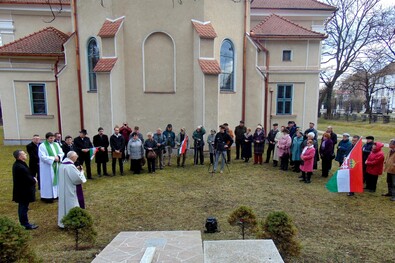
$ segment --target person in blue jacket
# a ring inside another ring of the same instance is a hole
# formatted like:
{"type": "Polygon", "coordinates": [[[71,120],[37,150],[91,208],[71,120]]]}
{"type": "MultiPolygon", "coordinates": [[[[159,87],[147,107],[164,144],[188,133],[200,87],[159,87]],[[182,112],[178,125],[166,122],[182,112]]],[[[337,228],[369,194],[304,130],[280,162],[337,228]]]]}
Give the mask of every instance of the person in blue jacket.
{"type": "Polygon", "coordinates": [[[339,166],[341,166],[345,157],[348,155],[352,148],[352,144],[349,139],[350,135],[348,133],[344,133],[343,136],[343,138],[339,143],[337,147],[337,154],[335,159],[339,164],[339,166]]]}

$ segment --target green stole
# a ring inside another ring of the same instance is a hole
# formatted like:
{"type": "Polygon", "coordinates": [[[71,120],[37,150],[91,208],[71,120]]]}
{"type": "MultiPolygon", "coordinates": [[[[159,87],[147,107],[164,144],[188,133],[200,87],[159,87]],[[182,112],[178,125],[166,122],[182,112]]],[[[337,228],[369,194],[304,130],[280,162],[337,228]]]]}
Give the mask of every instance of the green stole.
{"type": "MultiPolygon", "coordinates": [[[[50,145],[48,141],[45,141],[44,144],[48,153],[49,156],[54,156],[54,157],[58,155],[59,153],[58,145],[55,145],[58,143],[55,143],[53,144],[56,152],[56,155],[54,154],[50,145]]],[[[59,185],[58,184],[58,163],[54,161],[52,164],[52,166],[54,173],[53,186],[59,185]]]]}

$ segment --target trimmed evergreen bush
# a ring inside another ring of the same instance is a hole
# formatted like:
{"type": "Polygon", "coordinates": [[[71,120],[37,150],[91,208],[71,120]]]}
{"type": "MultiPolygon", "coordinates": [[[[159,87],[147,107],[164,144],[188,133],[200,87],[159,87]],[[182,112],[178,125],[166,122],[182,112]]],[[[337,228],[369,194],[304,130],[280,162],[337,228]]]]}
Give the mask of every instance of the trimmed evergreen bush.
{"type": "Polygon", "coordinates": [[[29,233],[22,226],[17,223],[6,217],[0,217],[0,262],[17,262],[15,261],[24,262],[39,262],[35,254],[31,249],[28,242],[31,238],[29,233]]]}
{"type": "Polygon", "coordinates": [[[231,215],[229,216],[228,221],[230,225],[235,226],[239,226],[241,230],[243,239],[245,238],[245,231],[248,230],[251,232],[255,232],[257,223],[256,216],[254,212],[250,207],[244,206],[240,206],[240,207],[233,211],[231,215]]]}
{"type": "Polygon", "coordinates": [[[289,259],[289,257],[296,257],[300,256],[301,250],[301,245],[297,237],[298,230],[294,224],[291,217],[286,213],[282,211],[276,211],[270,213],[267,217],[265,221],[261,223],[261,231],[258,233],[257,238],[272,239],[277,247],[281,255],[285,259],[289,259]]]}
{"type": "Polygon", "coordinates": [[[63,217],[62,222],[66,230],[73,234],[75,239],[75,249],[78,250],[79,248],[79,244],[83,242],[88,242],[94,244],[96,239],[97,233],[94,228],[93,224],[93,220],[90,214],[85,210],[78,207],[74,207],[63,217]]]}

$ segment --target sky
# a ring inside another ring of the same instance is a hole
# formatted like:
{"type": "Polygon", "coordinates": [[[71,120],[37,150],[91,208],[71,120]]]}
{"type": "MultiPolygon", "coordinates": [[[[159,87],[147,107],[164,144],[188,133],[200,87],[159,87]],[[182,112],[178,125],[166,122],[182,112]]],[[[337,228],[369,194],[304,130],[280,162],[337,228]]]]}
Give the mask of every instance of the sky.
{"type": "Polygon", "coordinates": [[[382,0],[380,1],[383,6],[387,7],[393,5],[391,6],[395,6],[395,4],[394,0],[382,0]]]}

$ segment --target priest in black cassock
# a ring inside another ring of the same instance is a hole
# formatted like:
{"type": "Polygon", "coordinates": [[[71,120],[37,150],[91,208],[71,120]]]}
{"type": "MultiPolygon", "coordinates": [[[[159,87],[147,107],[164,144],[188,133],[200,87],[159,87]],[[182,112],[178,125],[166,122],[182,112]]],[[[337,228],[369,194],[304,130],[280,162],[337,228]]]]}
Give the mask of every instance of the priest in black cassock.
{"type": "Polygon", "coordinates": [[[80,134],[78,137],[74,138],[74,147],[79,157],[78,156],[78,161],[81,166],[85,164],[84,168],[85,167],[88,179],[92,179],[91,168],[90,149],[93,148],[90,138],[86,136],[87,134],[87,129],[83,129],[79,132],[80,134]]]}
{"type": "Polygon", "coordinates": [[[97,151],[95,157],[95,161],[97,165],[97,171],[99,178],[102,174],[102,170],[103,171],[103,175],[108,176],[107,169],[107,165],[106,165],[109,160],[108,155],[109,140],[107,135],[104,134],[104,130],[102,127],[98,128],[98,134],[93,137],[93,144],[97,149],[97,151]]]}

